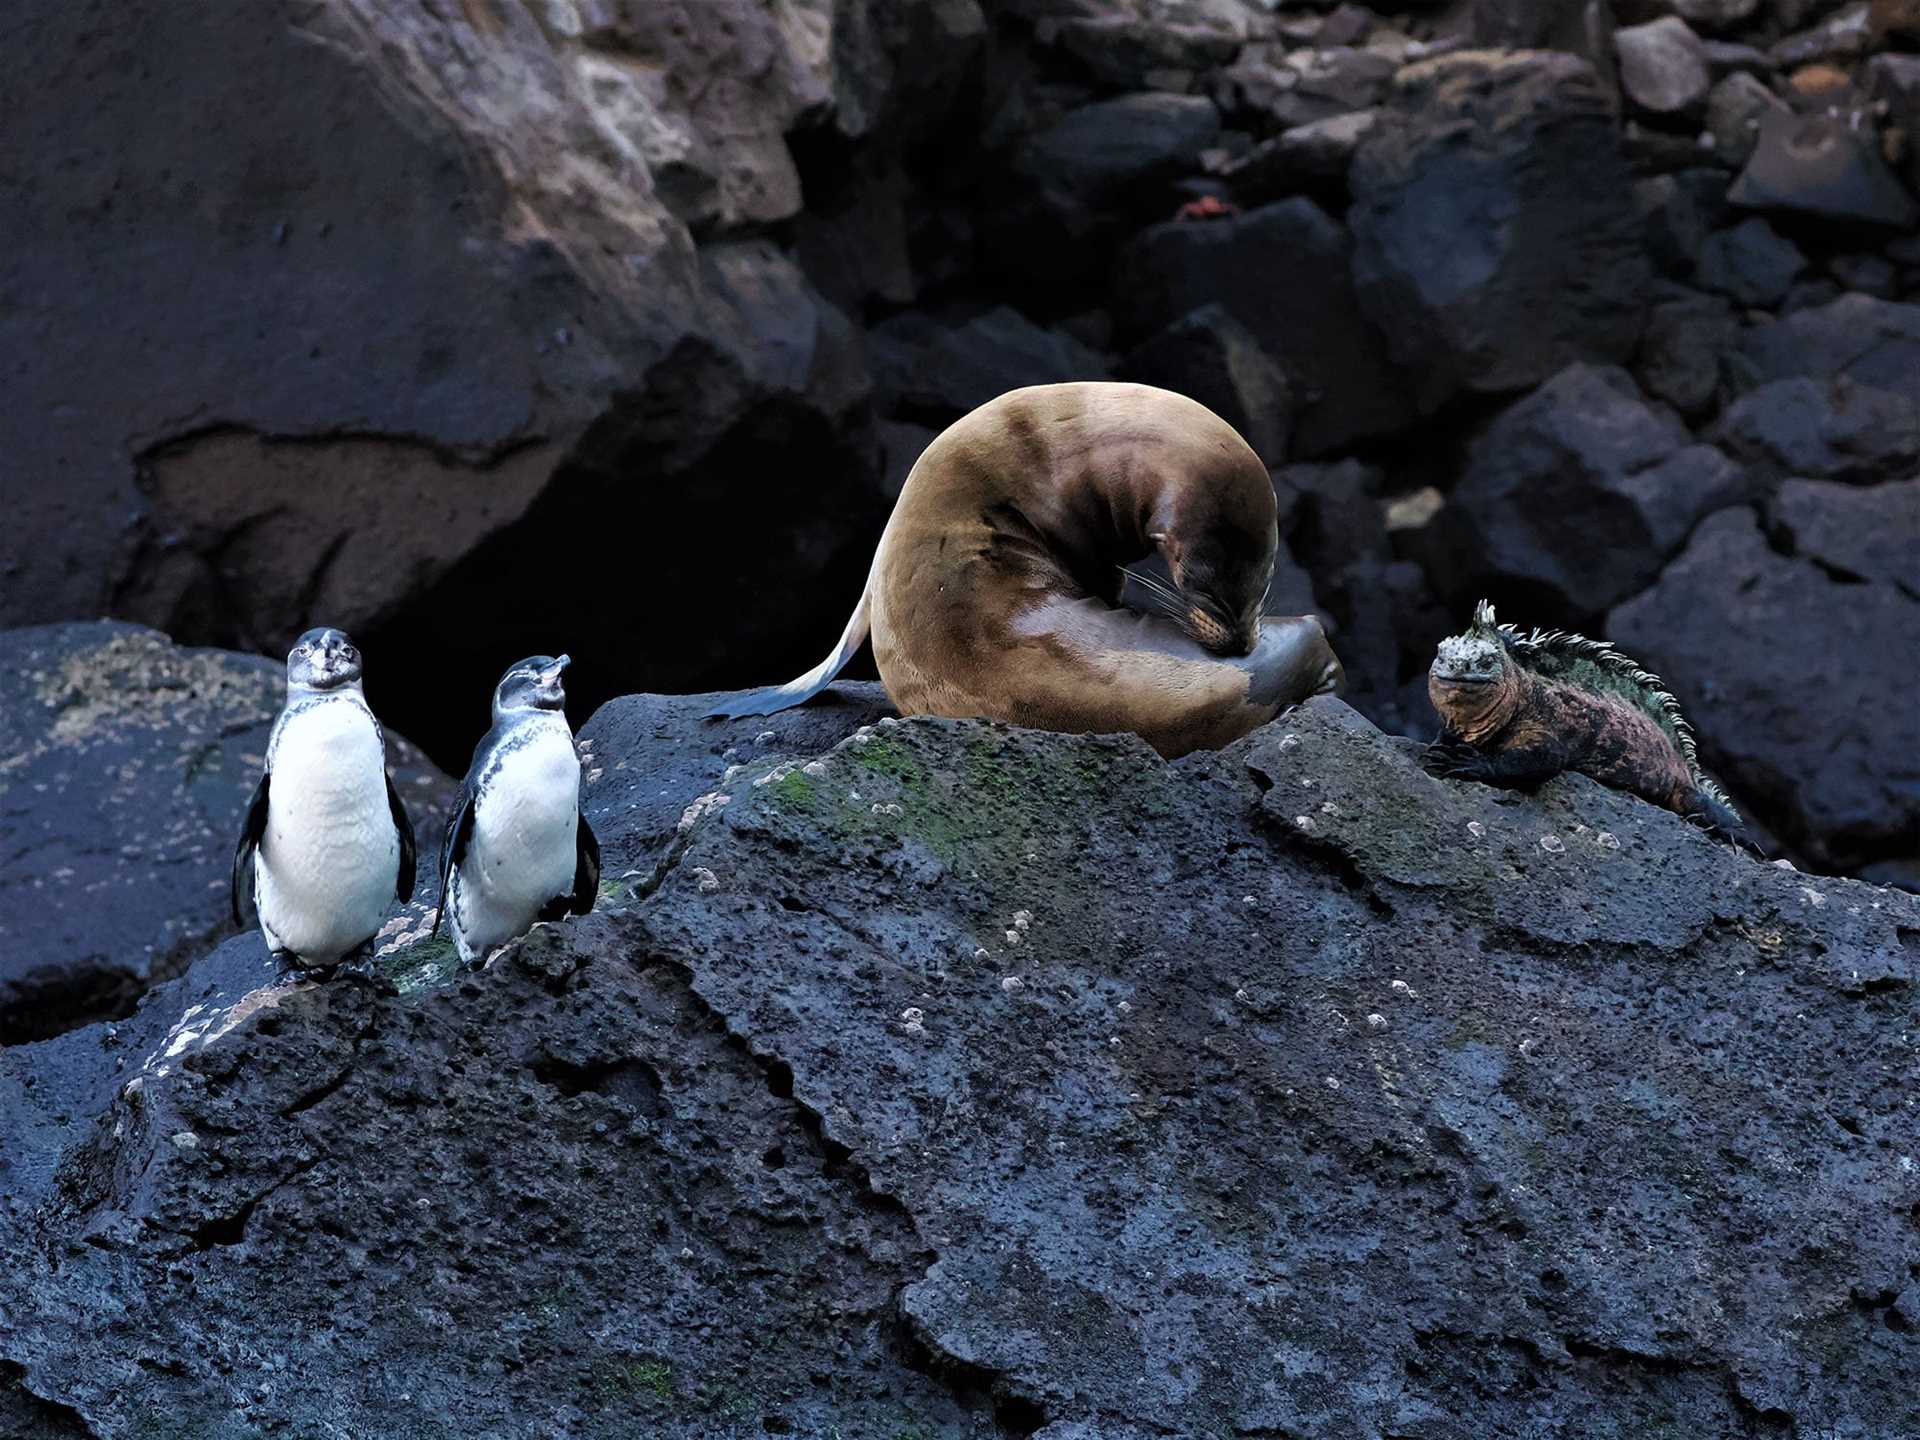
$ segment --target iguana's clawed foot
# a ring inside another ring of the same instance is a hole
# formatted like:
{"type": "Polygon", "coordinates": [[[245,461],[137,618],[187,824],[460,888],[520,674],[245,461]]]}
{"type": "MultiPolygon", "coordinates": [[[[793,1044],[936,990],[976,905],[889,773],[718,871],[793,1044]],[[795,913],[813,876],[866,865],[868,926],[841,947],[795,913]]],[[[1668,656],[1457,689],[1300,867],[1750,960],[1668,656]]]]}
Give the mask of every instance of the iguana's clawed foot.
{"type": "Polygon", "coordinates": [[[1423,768],[1430,774],[1440,778],[1487,781],[1493,773],[1493,766],[1488,759],[1470,746],[1458,742],[1436,741],[1428,746],[1422,758],[1423,768]]]}

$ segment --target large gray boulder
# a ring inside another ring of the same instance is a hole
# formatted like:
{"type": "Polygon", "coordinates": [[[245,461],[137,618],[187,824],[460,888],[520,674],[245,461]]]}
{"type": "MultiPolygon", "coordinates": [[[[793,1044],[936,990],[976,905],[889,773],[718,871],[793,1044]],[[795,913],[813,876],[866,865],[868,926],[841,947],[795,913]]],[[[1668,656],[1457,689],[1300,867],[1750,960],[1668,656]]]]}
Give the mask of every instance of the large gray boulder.
{"type": "Polygon", "coordinates": [[[1420,404],[1431,409],[1457,393],[1516,391],[1540,383],[1573,362],[1623,362],[1632,352],[1643,324],[1651,265],[1633,208],[1630,177],[1609,95],[1588,65],[1563,53],[1471,53],[1420,62],[1400,72],[1392,100],[1362,140],[1350,170],[1355,287],[1361,309],[1384,336],[1393,359],[1409,376],[1420,404]]]}
{"type": "Polygon", "coordinates": [[[1362,312],[1351,280],[1352,241],[1344,227],[1309,199],[1295,197],[1221,220],[1159,223],[1142,233],[1119,257],[1113,286],[1116,317],[1127,341],[1144,341],[1205,306],[1215,306],[1250,334],[1283,375],[1294,401],[1291,445],[1297,456],[1319,456],[1398,431],[1413,418],[1408,379],[1393,367],[1380,336],[1362,312]]]}
{"type": "MultiPolygon", "coordinates": [[[[101,1018],[126,1015],[150,984],[178,973],[229,929],[229,874],[242,817],[258,781],[271,725],[285,698],[285,666],[259,657],[176,646],[156,632],[122,623],[83,623],[0,631],[0,1045],[49,1036],[101,1018]]],[[[422,892],[430,888],[438,832],[454,785],[389,728],[389,766],[420,836],[422,892]]],[[[382,657],[374,656],[370,676],[377,705],[382,657]]]]}
{"type": "Polygon", "coordinates": [[[1779,835],[1818,866],[1847,869],[1920,857],[1920,793],[1912,783],[1908,758],[1920,753],[1920,714],[1913,705],[1916,636],[1920,636],[1920,595],[1911,561],[1920,550],[1920,480],[1864,488],[1829,482],[1787,482],[1772,503],[1769,531],[1744,507],[1709,517],[1652,588],[1614,612],[1607,634],[1667,680],[1700,733],[1709,765],[1779,835]]]}
{"type": "Polygon", "coordinates": [[[1513,587],[1549,607],[1546,617],[1561,621],[1591,616],[1633,595],[1652,581],[1704,514],[1747,498],[1750,483],[1739,468],[1715,447],[1693,443],[1684,426],[1641,396],[1628,374],[1611,367],[1573,366],[1499,415],[1472,443],[1465,471],[1441,519],[1451,542],[1433,563],[1449,570],[1450,588],[1462,591],[1513,587]]]}
{"type": "MultiPolygon", "coordinates": [[[[8,357],[0,429],[10,513],[0,544],[0,626],[113,613],[208,643],[273,652],[316,620],[340,624],[368,643],[407,611],[406,634],[438,633],[433,667],[446,682],[484,687],[498,671],[491,644],[518,654],[557,648],[547,621],[501,581],[529,553],[562,556],[581,632],[596,609],[631,620],[695,594],[718,606],[777,570],[790,594],[735,639],[742,664],[771,659],[830,621],[886,513],[863,415],[867,389],[857,333],[767,231],[794,222],[803,199],[789,133],[904,145],[945,111],[941,89],[977,55],[986,22],[972,0],[899,10],[825,0],[455,6],[280,0],[220,8],[149,0],[23,0],[0,25],[0,82],[11,116],[0,143],[0,349],[8,357]],[[615,514],[653,534],[703,536],[742,511],[760,516],[747,543],[662,546],[661,564],[604,566],[579,553],[615,514]]],[[[715,669],[712,641],[664,629],[645,645],[605,645],[662,689],[715,669]]]]}
{"type": "MultiPolygon", "coordinates": [[[[401,989],[274,987],[250,938],[221,948],[120,1025],[0,1054],[2,1370],[14,1405],[103,1440],[160,1433],[654,1436],[1284,1433],[1315,1440],[1372,1432],[1462,1440],[1534,1436],[1547,1415],[1590,1434],[1737,1433],[1758,1412],[1806,1432],[1899,1434],[1916,1427],[1912,1209],[1920,1199],[1902,1087],[1920,900],[1758,864],[1654,808],[1575,776],[1524,797],[1427,777],[1412,746],[1380,735],[1340,702],[1318,699],[1228,750],[1166,765],[1133,739],[1054,737],[973,722],[909,721],[857,729],[824,754],[759,752],[704,796],[639,883],[613,884],[594,917],[537,931],[484,973],[457,978],[430,944],[397,948],[385,963],[401,989]]],[[[590,813],[612,847],[652,848],[656,817],[631,846],[623,818],[672,756],[644,753],[657,707],[641,699],[588,726],[590,813]]]]}

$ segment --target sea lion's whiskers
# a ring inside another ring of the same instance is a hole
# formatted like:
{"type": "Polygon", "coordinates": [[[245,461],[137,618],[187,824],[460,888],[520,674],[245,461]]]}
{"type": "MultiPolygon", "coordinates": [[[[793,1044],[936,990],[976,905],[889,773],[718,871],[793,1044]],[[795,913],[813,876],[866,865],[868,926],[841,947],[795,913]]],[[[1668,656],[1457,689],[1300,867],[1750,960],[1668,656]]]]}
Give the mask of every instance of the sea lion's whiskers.
{"type": "Polygon", "coordinates": [[[1147,595],[1169,606],[1168,614],[1184,613],[1189,607],[1189,602],[1172,587],[1150,574],[1134,570],[1123,564],[1116,567],[1123,576],[1137,583],[1147,595]]]}

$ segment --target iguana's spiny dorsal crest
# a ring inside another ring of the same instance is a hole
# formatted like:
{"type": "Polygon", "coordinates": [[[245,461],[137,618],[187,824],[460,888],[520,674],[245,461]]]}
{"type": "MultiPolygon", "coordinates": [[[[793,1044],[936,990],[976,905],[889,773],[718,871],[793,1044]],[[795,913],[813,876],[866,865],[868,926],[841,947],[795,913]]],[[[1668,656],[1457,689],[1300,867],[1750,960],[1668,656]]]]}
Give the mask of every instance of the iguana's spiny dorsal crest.
{"type": "Polygon", "coordinates": [[[1430,677],[1430,691],[1444,724],[1437,758],[1443,772],[1512,781],[1538,780],[1561,769],[1575,769],[1687,814],[1698,814],[1730,834],[1740,822],[1729,800],[1700,768],[1693,732],[1660,678],[1609,644],[1563,630],[1523,630],[1499,622],[1491,602],[1481,600],[1465,633],[1442,641],[1430,677]],[[1619,705],[1642,717],[1643,739],[1606,717],[1619,705]]]}

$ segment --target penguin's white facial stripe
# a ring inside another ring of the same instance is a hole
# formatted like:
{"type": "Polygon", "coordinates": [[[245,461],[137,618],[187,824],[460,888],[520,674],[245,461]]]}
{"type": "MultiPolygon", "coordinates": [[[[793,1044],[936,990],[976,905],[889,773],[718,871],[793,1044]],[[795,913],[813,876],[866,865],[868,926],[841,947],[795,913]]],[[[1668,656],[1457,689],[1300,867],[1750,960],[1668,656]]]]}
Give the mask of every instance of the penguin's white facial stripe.
{"type": "Polygon", "coordinates": [[[493,712],[496,718],[503,714],[535,710],[559,710],[564,708],[565,694],[561,673],[570,661],[566,655],[553,659],[542,656],[522,661],[507,671],[496,688],[493,699],[493,712]]]}

